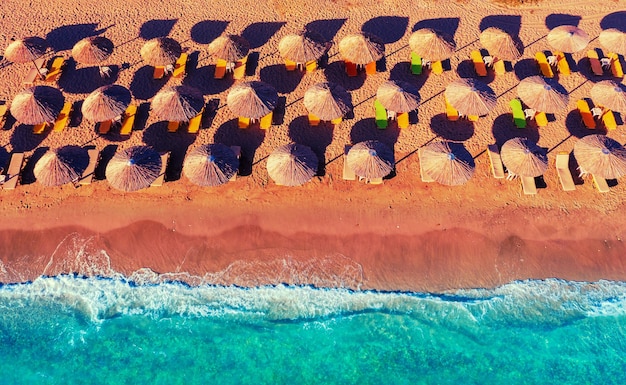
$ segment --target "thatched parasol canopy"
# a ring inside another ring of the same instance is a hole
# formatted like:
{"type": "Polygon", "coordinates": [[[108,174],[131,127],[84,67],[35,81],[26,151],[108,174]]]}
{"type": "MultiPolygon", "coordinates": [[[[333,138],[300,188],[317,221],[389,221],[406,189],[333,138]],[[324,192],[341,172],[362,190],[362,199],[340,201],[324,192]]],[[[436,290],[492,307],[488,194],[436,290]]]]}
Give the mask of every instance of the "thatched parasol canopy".
{"type": "Polygon", "coordinates": [[[159,118],[169,121],[185,122],[198,115],[202,110],[205,104],[204,98],[201,92],[192,87],[183,85],[168,87],[158,92],[153,99],[151,103],[151,108],[159,118]]]}
{"type": "Polygon", "coordinates": [[[343,38],[339,43],[339,51],[343,59],[359,65],[365,65],[377,61],[383,57],[384,51],[384,44],[380,38],[368,33],[361,32],[361,33],[349,35],[343,38]]]}
{"type": "Polygon", "coordinates": [[[587,135],[576,142],[574,148],[574,155],[581,169],[594,175],[607,179],[615,179],[626,175],[626,148],[616,141],[604,135],[587,135]]]}
{"type": "Polygon", "coordinates": [[[526,177],[536,177],[543,174],[547,168],[548,164],[547,153],[546,149],[540,147],[535,143],[526,138],[516,137],[505,142],[502,147],[501,152],[502,161],[508,170],[514,174],[526,177]]]}
{"type": "Polygon", "coordinates": [[[447,141],[431,142],[421,149],[421,156],[422,168],[426,174],[430,176],[439,183],[450,186],[461,185],[467,182],[473,175],[475,168],[475,163],[473,157],[462,144],[447,141]]]}
{"type": "Polygon", "coordinates": [[[498,28],[490,27],[480,33],[480,41],[484,48],[488,50],[490,54],[504,60],[515,60],[521,57],[522,51],[518,45],[508,33],[498,28]]]}
{"type": "Polygon", "coordinates": [[[557,83],[551,80],[538,76],[531,76],[522,80],[517,87],[517,93],[521,100],[529,107],[538,111],[549,113],[555,113],[565,109],[569,98],[565,89],[557,83]]]}
{"type": "Polygon", "coordinates": [[[311,31],[305,29],[298,34],[287,35],[280,40],[278,48],[281,56],[285,59],[300,63],[304,63],[320,59],[328,49],[328,44],[322,36],[315,32],[311,31]]]}
{"type": "Polygon", "coordinates": [[[148,187],[160,174],[162,164],[160,155],[150,147],[144,146],[136,146],[117,152],[109,162],[106,168],[106,178],[114,188],[124,191],[134,191],[148,187]]]}
{"type": "Polygon", "coordinates": [[[10,108],[11,115],[17,120],[22,123],[30,125],[35,125],[47,122],[54,122],[64,105],[64,97],[60,90],[56,88],[48,86],[34,86],[20,92],[14,97],[10,108]]]}
{"type": "Polygon", "coordinates": [[[227,96],[227,103],[232,112],[238,116],[254,119],[258,119],[270,113],[275,108],[278,101],[278,95],[276,90],[269,84],[259,81],[249,81],[240,83],[232,87],[227,96]]]}
{"type": "Polygon", "coordinates": [[[144,61],[148,64],[154,66],[165,66],[174,64],[183,51],[180,45],[176,40],[166,37],[159,37],[147,41],[141,49],[140,53],[144,61]]]}
{"type": "Polygon", "coordinates": [[[360,142],[352,146],[347,155],[348,167],[352,169],[356,175],[365,178],[371,179],[384,177],[390,174],[393,170],[395,163],[393,150],[381,142],[373,140],[360,142]]]}
{"type": "Polygon", "coordinates": [[[77,42],[72,49],[72,56],[77,62],[88,65],[96,65],[103,62],[105,60],[111,55],[114,49],[114,43],[109,39],[102,36],[91,36],[83,39],[77,42]]]}
{"type": "Polygon", "coordinates": [[[591,90],[591,95],[594,102],[611,110],[626,113],[626,92],[624,89],[624,85],[609,80],[605,80],[595,84],[594,85],[591,90]]]}
{"type": "Polygon", "coordinates": [[[432,61],[438,61],[447,59],[454,53],[455,46],[450,39],[429,28],[423,28],[412,33],[409,40],[411,51],[416,53],[423,58],[432,61]]]}
{"type": "Polygon", "coordinates": [[[250,43],[244,38],[237,35],[224,35],[217,38],[210,43],[208,49],[210,54],[220,59],[223,59],[229,62],[235,62],[247,56],[250,49],[250,43]]]}
{"type": "Polygon", "coordinates": [[[33,171],[37,181],[46,186],[58,186],[78,180],[88,165],[89,157],[86,149],[78,146],[65,146],[47,152],[37,161],[33,171]]]}
{"type": "Polygon", "coordinates": [[[320,83],[310,87],[305,93],[303,102],[308,112],[318,117],[322,120],[329,121],[342,117],[353,108],[350,94],[344,88],[337,84],[333,83],[320,83]]]}
{"type": "Polygon", "coordinates": [[[298,186],[307,182],[317,173],[318,163],[318,159],[314,152],[307,146],[293,143],[282,146],[273,151],[269,156],[267,162],[267,170],[269,175],[278,185],[291,186],[298,186]]]}
{"type": "Polygon", "coordinates": [[[42,56],[46,52],[48,45],[44,38],[36,37],[25,37],[25,38],[16,40],[10,43],[7,47],[4,53],[4,57],[8,60],[15,63],[24,63],[33,61],[42,56]]]}
{"type": "Polygon", "coordinates": [[[610,52],[619,54],[626,55],[626,33],[614,28],[603,30],[599,36],[599,40],[603,47],[610,51],[610,52]]]}
{"type": "Polygon", "coordinates": [[[82,104],[81,110],[84,117],[89,120],[95,122],[102,122],[111,120],[123,114],[125,110],[130,103],[132,97],[130,91],[121,85],[108,85],[99,88],[89,94],[82,104]]]}
{"type": "Polygon", "coordinates": [[[417,87],[410,83],[402,81],[398,81],[388,80],[380,85],[377,91],[376,97],[387,110],[393,111],[398,113],[402,113],[416,110],[418,108],[420,100],[419,91],[417,87]]]}
{"type": "Polygon", "coordinates": [[[583,50],[588,44],[590,40],[588,34],[578,27],[570,25],[563,25],[554,28],[548,33],[547,38],[548,43],[555,49],[567,53],[574,53],[583,50]]]}
{"type": "Polygon", "coordinates": [[[239,160],[231,148],[223,144],[217,143],[213,144],[206,144],[196,148],[186,156],[183,167],[183,172],[188,179],[193,183],[200,186],[217,186],[228,182],[237,172],[239,168],[239,160]]]}
{"type": "Polygon", "coordinates": [[[450,84],[446,87],[444,95],[451,105],[463,115],[476,115],[480,116],[487,115],[495,106],[497,101],[494,91],[488,86],[482,82],[471,79],[458,79],[450,84]]]}

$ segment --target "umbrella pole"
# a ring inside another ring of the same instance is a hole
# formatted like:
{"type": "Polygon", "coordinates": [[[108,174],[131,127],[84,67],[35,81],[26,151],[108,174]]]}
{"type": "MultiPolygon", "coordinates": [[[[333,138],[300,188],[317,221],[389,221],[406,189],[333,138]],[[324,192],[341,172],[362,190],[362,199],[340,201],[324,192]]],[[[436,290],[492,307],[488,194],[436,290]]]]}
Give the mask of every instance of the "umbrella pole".
{"type": "Polygon", "coordinates": [[[41,71],[39,67],[36,63],[34,59],[31,59],[32,62],[40,77],[41,78],[45,77],[44,76],[41,71]]]}

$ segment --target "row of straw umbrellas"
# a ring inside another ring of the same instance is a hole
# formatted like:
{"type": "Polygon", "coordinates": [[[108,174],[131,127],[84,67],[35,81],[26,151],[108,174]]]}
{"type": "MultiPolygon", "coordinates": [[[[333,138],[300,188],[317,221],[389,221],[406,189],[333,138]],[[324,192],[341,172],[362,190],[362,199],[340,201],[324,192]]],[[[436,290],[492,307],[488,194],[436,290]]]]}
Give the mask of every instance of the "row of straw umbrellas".
{"type": "MultiPolygon", "coordinates": [[[[116,153],[106,166],[106,179],[114,188],[124,191],[134,191],[149,187],[162,171],[161,156],[149,146],[134,146],[116,153]]],[[[421,148],[420,162],[422,170],[437,182],[447,186],[461,185],[470,180],[475,170],[475,163],[472,155],[462,144],[448,141],[435,141],[421,148]]],[[[200,145],[187,154],[183,166],[183,174],[194,184],[205,187],[213,187],[227,183],[239,171],[239,159],[230,147],[219,143],[200,145]]],[[[626,175],[626,148],[613,139],[603,135],[588,135],[577,141],[574,148],[574,155],[582,171],[607,179],[615,179],[626,175]]],[[[277,185],[298,186],[310,181],[318,172],[318,158],[309,146],[295,143],[290,143],[277,148],[269,155],[266,166],[268,174],[277,185]]],[[[47,186],[56,186],[77,181],[87,166],[88,157],[85,149],[77,146],[65,146],[46,152],[35,164],[34,173],[38,181],[47,186]]],[[[393,150],[382,142],[370,140],[354,144],[346,156],[347,165],[357,176],[369,179],[386,177],[396,168],[393,150]]],[[[521,176],[536,177],[542,175],[548,167],[547,151],[528,139],[519,137],[508,140],[501,148],[502,161],[510,172],[521,176]]]]}

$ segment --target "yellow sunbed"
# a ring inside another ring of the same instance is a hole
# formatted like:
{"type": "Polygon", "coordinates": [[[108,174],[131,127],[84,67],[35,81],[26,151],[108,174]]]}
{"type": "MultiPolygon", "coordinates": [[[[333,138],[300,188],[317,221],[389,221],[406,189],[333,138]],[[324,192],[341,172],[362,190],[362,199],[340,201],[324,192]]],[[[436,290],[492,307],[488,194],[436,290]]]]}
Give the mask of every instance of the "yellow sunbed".
{"type": "Polygon", "coordinates": [[[487,70],[481,53],[477,50],[472,50],[470,54],[470,59],[471,57],[474,67],[474,68],[478,76],[483,76],[481,77],[487,76],[487,70]]]}
{"type": "Polygon", "coordinates": [[[443,63],[440,61],[433,61],[435,62],[431,62],[431,64],[430,68],[432,72],[439,75],[443,73],[444,72],[443,67],[443,63]]]}
{"type": "Polygon", "coordinates": [[[310,73],[310,72],[314,72],[317,68],[317,61],[313,60],[315,61],[310,61],[305,64],[306,70],[306,71],[310,73]]]}
{"type": "Polygon", "coordinates": [[[314,115],[309,113],[308,115],[309,125],[311,126],[315,126],[319,125],[320,121],[320,118],[314,115]]]}
{"type": "Polygon", "coordinates": [[[598,191],[603,193],[611,191],[610,190],[610,189],[606,180],[606,179],[600,177],[596,177],[596,176],[592,174],[592,177],[594,185],[598,190],[598,191]]]}
{"type": "Polygon", "coordinates": [[[46,82],[56,82],[61,75],[65,60],[62,56],[58,56],[53,58],[50,65],[47,73],[45,79],[46,82]]]}
{"type": "Polygon", "coordinates": [[[293,61],[287,60],[285,60],[285,64],[287,72],[288,71],[295,71],[297,67],[297,63],[293,61]]]}
{"type": "Polygon", "coordinates": [[[270,113],[264,116],[260,119],[260,128],[263,129],[268,129],[271,127],[273,116],[273,112],[270,112],[270,113]]]}
{"type": "Polygon", "coordinates": [[[623,78],[624,76],[623,68],[618,54],[614,53],[610,53],[609,52],[608,57],[610,60],[611,69],[613,76],[620,78],[623,78]]]}
{"type": "Polygon", "coordinates": [[[332,120],[331,119],[331,124],[336,125],[340,124],[344,118],[340,117],[332,120]]]}
{"type": "Polygon", "coordinates": [[[130,135],[132,131],[137,111],[137,106],[130,104],[127,108],[124,114],[124,118],[120,130],[120,135],[130,135]]]}
{"type": "Polygon", "coordinates": [[[48,122],[44,122],[40,124],[38,124],[33,126],[33,133],[36,134],[43,134],[48,125],[48,122]]]}
{"type": "Polygon", "coordinates": [[[536,112],[534,119],[538,127],[545,127],[548,125],[548,121],[547,116],[545,112],[536,112]]]}
{"type": "Polygon", "coordinates": [[[559,152],[556,156],[556,161],[555,165],[560,182],[564,191],[573,191],[576,189],[571,172],[569,168],[569,152],[559,152]]]}
{"type": "Polygon", "coordinates": [[[188,54],[183,52],[176,62],[174,68],[174,72],[173,70],[172,76],[176,78],[184,77],[186,73],[186,66],[188,58],[188,54]]]}
{"type": "Polygon", "coordinates": [[[616,120],[613,111],[606,109],[602,115],[602,121],[606,129],[610,131],[614,130],[618,127],[617,126],[616,120]]]}
{"type": "Polygon", "coordinates": [[[537,190],[535,180],[535,178],[533,177],[520,176],[520,180],[522,185],[524,194],[527,195],[533,195],[537,194],[537,190]]]}
{"type": "Polygon", "coordinates": [[[549,78],[553,78],[554,74],[552,68],[549,63],[548,64],[547,58],[544,52],[539,51],[535,54],[535,58],[539,66],[540,70],[544,77],[549,78]]]}
{"type": "Polygon", "coordinates": [[[233,78],[236,79],[240,79],[244,78],[246,69],[247,57],[247,56],[242,59],[236,62],[235,65],[233,72],[233,78]]]}
{"type": "Polygon", "coordinates": [[[490,162],[492,173],[494,178],[501,179],[505,177],[504,173],[504,169],[499,150],[497,144],[490,144],[487,151],[490,162]]]}
{"type": "Polygon", "coordinates": [[[581,99],[577,101],[577,107],[581,115],[584,124],[587,128],[592,129],[596,129],[596,122],[591,112],[590,106],[586,100],[581,99]]]}
{"type": "Polygon", "coordinates": [[[563,52],[560,52],[556,51],[558,52],[553,52],[554,56],[556,56],[557,60],[557,68],[559,73],[565,76],[567,76],[571,74],[571,70],[570,69],[569,64],[563,52]]]}
{"type": "Polygon", "coordinates": [[[250,118],[244,117],[239,117],[238,120],[238,127],[241,129],[248,128],[250,124],[250,118]]]}
{"type": "Polygon", "coordinates": [[[492,63],[494,71],[497,75],[502,75],[506,74],[506,68],[504,60],[496,58],[495,57],[493,64],[492,63]]]}
{"type": "Polygon", "coordinates": [[[203,114],[202,110],[200,113],[191,119],[190,120],[188,126],[188,132],[191,133],[198,133],[201,123],[203,114]]]}
{"type": "Polygon", "coordinates": [[[397,116],[397,123],[399,128],[404,129],[409,127],[409,114],[406,112],[402,113],[399,113],[397,116]]]}
{"type": "Polygon", "coordinates": [[[65,102],[63,107],[58,116],[55,122],[53,129],[54,132],[62,132],[65,128],[67,125],[72,109],[72,103],[70,102],[65,102]]]}
{"type": "Polygon", "coordinates": [[[459,114],[457,110],[450,104],[444,96],[445,103],[446,109],[446,113],[448,120],[455,121],[459,119],[459,114]]]}

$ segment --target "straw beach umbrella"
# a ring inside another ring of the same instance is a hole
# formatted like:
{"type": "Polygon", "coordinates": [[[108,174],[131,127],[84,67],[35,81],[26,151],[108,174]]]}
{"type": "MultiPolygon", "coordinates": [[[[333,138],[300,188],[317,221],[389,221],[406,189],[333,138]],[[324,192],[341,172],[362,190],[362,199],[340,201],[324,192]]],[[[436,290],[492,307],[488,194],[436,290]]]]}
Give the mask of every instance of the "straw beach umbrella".
{"type": "Polygon", "coordinates": [[[352,34],[345,37],[339,42],[339,51],[343,59],[359,65],[365,65],[377,61],[383,57],[384,51],[384,44],[380,38],[368,33],[363,32],[356,34],[352,34]]]}
{"type": "Polygon", "coordinates": [[[444,94],[449,103],[461,114],[466,115],[474,115],[481,116],[486,115],[496,106],[496,97],[494,92],[490,87],[483,83],[472,79],[457,79],[446,87],[444,94]]]}
{"type": "Polygon", "coordinates": [[[149,147],[145,146],[135,146],[124,150],[117,152],[109,162],[106,168],[106,178],[114,188],[124,191],[134,191],[148,187],[159,175],[162,165],[160,156],[156,151],[149,147]]]}
{"type": "Polygon", "coordinates": [[[47,41],[40,37],[24,37],[26,38],[16,40],[10,43],[5,50],[4,57],[8,60],[15,63],[23,63],[32,62],[39,73],[39,75],[42,75],[39,67],[35,63],[36,59],[44,55],[48,47],[47,41]]]}
{"type": "Polygon", "coordinates": [[[490,27],[480,33],[480,42],[489,52],[493,56],[509,61],[518,59],[522,55],[521,50],[511,36],[506,32],[498,28],[490,27]]]}
{"type": "Polygon", "coordinates": [[[229,62],[235,62],[242,59],[247,56],[250,49],[250,43],[244,38],[237,35],[224,35],[217,38],[210,43],[208,49],[210,54],[218,58],[223,59],[229,62]]]}
{"type": "Polygon", "coordinates": [[[462,144],[444,141],[430,143],[421,149],[421,156],[422,168],[426,174],[430,176],[439,183],[450,186],[460,185],[466,183],[473,175],[475,168],[475,163],[473,157],[462,144]]]}
{"type": "Polygon", "coordinates": [[[412,33],[409,39],[409,44],[412,52],[416,53],[423,58],[432,61],[439,61],[447,59],[453,54],[455,47],[451,39],[448,39],[434,30],[427,28],[423,28],[412,33]]]}
{"type": "Polygon", "coordinates": [[[267,170],[269,175],[276,184],[287,186],[298,186],[303,184],[310,180],[317,172],[318,164],[318,159],[314,152],[307,146],[293,143],[282,146],[273,151],[269,156],[267,162],[267,170]]]}
{"type": "Polygon", "coordinates": [[[395,163],[393,150],[381,142],[373,140],[360,142],[351,147],[347,155],[348,167],[352,169],[359,177],[370,179],[385,177],[391,173],[394,167],[395,163]]]}
{"type": "Polygon", "coordinates": [[[278,92],[270,85],[260,81],[241,82],[230,89],[227,98],[227,103],[232,112],[238,116],[254,119],[259,119],[274,110],[278,101],[278,92]]]}
{"type": "Polygon", "coordinates": [[[147,41],[142,47],[140,52],[141,56],[146,63],[153,66],[166,66],[175,63],[178,58],[182,53],[182,49],[179,43],[173,39],[165,37],[159,37],[147,41]]]}
{"type": "Polygon", "coordinates": [[[64,97],[60,90],[56,88],[47,86],[34,86],[20,92],[14,97],[10,109],[11,113],[19,122],[30,125],[35,125],[47,122],[54,122],[64,105],[64,97]]]}
{"type": "Polygon", "coordinates": [[[514,174],[526,177],[536,177],[542,175],[547,168],[548,164],[547,153],[546,149],[540,147],[535,143],[526,138],[516,137],[505,142],[502,147],[501,152],[502,161],[508,170],[514,174]]]}
{"type": "Polygon", "coordinates": [[[66,146],[56,149],[47,151],[36,163],[33,171],[37,181],[46,186],[58,186],[78,180],[86,168],[89,160],[86,149],[76,146],[66,146]]]}
{"type": "Polygon", "coordinates": [[[316,61],[320,59],[328,49],[328,44],[322,36],[315,32],[311,31],[305,29],[299,33],[285,36],[280,40],[278,48],[280,55],[285,59],[293,61],[297,63],[304,63],[312,61],[316,61]]]}
{"type": "Polygon", "coordinates": [[[130,91],[121,85],[108,85],[99,88],[89,94],[82,104],[81,110],[84,117],[89,120],[95,122],[102,122],[114,119],[122,115],[127,107],[130,103],[132,97],[130,91]]]}
{"type": "Polygon", "coordinates": [[[216,143],[214,144],[206,144],[196,148],[190,154],[186,156],[183,167],[183,172],[188,179],[193,183],[200,186],[217,186],[226,183],[236,174],[239,167],[239,160],[231,148],[223,144],[216,143]]]}
{"type": "Polygon", "coordinates": [[[337,84],[328,82],[316,84],[305,91],[303,102],[308,112],[318,117],[322,120],[329,121],[342,117],[353,108],[350,94],[342,87],[337,84]]]}
{"type": "Polygon", "coordinates": [[[607,80],[594,84],[591,90],[592,99],[598,104],[611,110],[626,113],[626,93],[623,85],[607,80]]]}
{"type": "Polygon", "coordinates": [[[72,56],[77,62],[88,65],[96,65],[101,63],[111,55],[114,49],[114,44],[110,39],[100,36],[92,36],[83,39],[77,42],[72,49],[72,56]]]}
{"type": "Polygon", "coordinates": [[[521,100],[529,107],[538,111],[549,113],[555,113],[567,108],[568,98],[567,91],[557,83],[539,76],[531,76],[522,80],[517,87],[517,93],[521,100]]]}
{"type": "Polygon", "coordinates": [[[388,80],[380,85],[377,91],[376,97],[387,110],[393,111],[398,113],[402,113],[416,110],[418,108],[420,99],[418,88],[408,82],[388,80]]]}
{"type": "Polygon", "coordinates": [[[626,55],[626,33],[614,28],[603,30],[599,36],[599,40],[602,46],[611,52],[619,54],[626,55]]]}
{"type": "Polygon", "coordinates": [[[626,148],[616,141],[604,135],[587,135],[576,142],[574,146],[574,155],[581,169],[594,175],[607,179],[615,179],[626,175],[626,148]]]}
{"type": "Polygon", "coordinates": [[[158,92],[153,99],[151,103],[151,108],[159,118],[169,121],[176,121],[181,122],[188,121],[200,113],[205,104],[204,98],[201,92],[192,87],[183,85],[168,87],[158,92]]]}
{"type": "Polygon", "coordinates": [[[578,27],[570,25],[563,25],[554,28],[548,33],[547,38],[548,43],[556,50],[566,53],[574,53],[583,50],[588,44],[590,39],[587,33],[578,27]]]}

